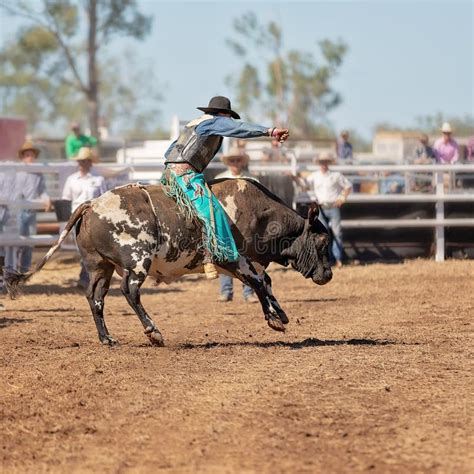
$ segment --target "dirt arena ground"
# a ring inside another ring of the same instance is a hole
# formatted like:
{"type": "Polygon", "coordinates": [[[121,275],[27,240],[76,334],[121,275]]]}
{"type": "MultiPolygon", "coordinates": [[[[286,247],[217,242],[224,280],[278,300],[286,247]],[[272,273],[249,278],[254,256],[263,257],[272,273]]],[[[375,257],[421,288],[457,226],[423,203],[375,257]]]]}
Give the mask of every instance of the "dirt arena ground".
{"type": "Polygon", "coordinates": [[[7,310],[0,314],[0,439],[2,472],[89,472],[112,473],[166,472],[173,473],[292,473],[415,472],[474,473],[473,368],[474,261],[438,263],[419,260],[402,265],[379,265],[347,267],[336,272],[332,283],[319,288],[292,271],[271,270],[275,291],[291,320],[285,335],[268,329],[258,306],[244,304],[239,290],[233,303],[217,303],[217,283],[195,277],[157,289],[147,284],[142,301],[156,319],[167,343],[163,349],[149,346],[139,323],[120,294],[116,280],[106,303],[108,327],[122,344],[116,348],[101,347],[84,296],[70,287],[79,269],[63,255],[34,278],[19,301],[4,301],[7,310]]]}

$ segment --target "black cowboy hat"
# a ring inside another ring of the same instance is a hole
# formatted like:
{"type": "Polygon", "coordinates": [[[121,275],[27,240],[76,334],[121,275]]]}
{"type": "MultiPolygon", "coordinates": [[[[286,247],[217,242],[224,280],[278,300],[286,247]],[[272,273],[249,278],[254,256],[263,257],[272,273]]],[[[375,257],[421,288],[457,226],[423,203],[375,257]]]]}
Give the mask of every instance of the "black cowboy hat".
{"type": "Polygon", "coordinates": [[[222,113],[228,113],[232,117],[236,119],[240,119],[240,115],[231,109],[231,104],[230,100],[226,97],[222,96],[216,96],[210,99],[208,107],[198,107],[198,109],[204,112],[214,114],[221,112],[222,113]]]}

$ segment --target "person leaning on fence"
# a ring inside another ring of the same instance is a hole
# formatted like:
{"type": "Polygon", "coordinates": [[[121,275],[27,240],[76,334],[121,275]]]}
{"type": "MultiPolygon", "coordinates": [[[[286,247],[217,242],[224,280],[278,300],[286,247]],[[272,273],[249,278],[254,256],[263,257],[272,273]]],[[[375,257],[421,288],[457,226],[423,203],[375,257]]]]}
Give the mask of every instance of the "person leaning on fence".
{"type": "Polygon", "coordinates": [[[468,139],[466,147],[466,159],[467,163],[474,163],[474,136],[473,136],[468,139]]]}
{"type": "Polygon", "coordinates": [[[343,256],[343,249],[340,208],[345,202],[352,189],[352,185],[348,179],[339,172],[331,171],[328,166],[335,161],[334,156],[329,152],[323,152],[318,155],[315,162],[319,165],[320,169],[314,172],[304,180],[307,188],[312,189],[315,195],[317,201],[321,208],[320,219],[326,226],[331,228],[333,236],[331,250],[336,266],[341,268],[343,256]]]}
{"type": "MultiPolygon", "coordinates": [[[[413,157],[407,161],[412,164],[432,164],[436,163],[436,159],[434,149],[429,143],[429,138],[427,134],[423,133],[419,137],[419,144],[416,148],[413,157]]],[[[409,189],[414,192],[431,192],[433,188],[432,177],[431,173],[425,173],[417,172],[410,175],[410,185],[409,189]]]]}
{"type": "Polygon", "coordinates": [[[449,123],[445,122],[442,126],[441,131],[443,136],[436,140],[434,144],[434,151],[437,162],[443,164],[453,164],[457,162],[459,158],[459,149],[458,144],[452,137],[453,132],[451,127],[449,123]]]}
{"type": "MultiPolygon", "coordinates": [[[[245,153],[243,153],[241,148],[234,147],[230,149],[228,154],[222,156],[221,161],[227,166],[227,170],[217,175],[215,179],[227,178],[234,179],[242,178],[255,179],[246,169],[247,169],[249,162],[249,156],[245,153]]],[[[219,302],[228,302],[233,300],[233,279],[231,276],[220,274],[220,293],[219,302]]],[[[257,303],[258,299],[255,297],[254,292],[251,288],[244,284],[242,284],[243,288],[243,294],[244,300],[248,303],[257,303]]]]}
{"type": "Polygon", "coordinates": [[[420,144],[415,150],[415,156],[413,162],[415,164],[433,164],[436,159],[435,153],[433,147],[429,143],[429,139],[428,135],[424,133],[420,135],[419,140],[420,144]]]}
{"type": "Polygon", "coordinates": [[[71,133],[66,137],[65,142],[65,148],[66,156],[69,160],[76,156],[79,152],[81,148],[86,147],[95,147],[97,144],[97,140],[95,137],[86,135],[81,132],[81,128],[79,124],[75,122],[71,124],[71,133]]]}
{"type": "MultiPolygon", "coordinates": [[[[70,175],[66,180],[62,194],[62,199],[71,201],[71,210],[74,211],[78,206],[84,202],[98,197],[102,194],[107,191],[104,178],[97,172],[93,169],[93,163],[98,161],[97,157],[90,148],[85,147],[80,149],[78,154],[71,159],[77,161],[78,171],[70,175]]],[[[88,273],[81,259],[81,271],[77,286],[81,288],[87,288],[89,281],[88,273]]]]}
{"type": "MultiPolygon", "coordinates": [[[[51,201],[46,189],[44,175],[40,173],[35,173],[21,170],[15,173],[14,195],[15,200],[43,202],[45,212],[51,208],[51,201]]],[[[28,237],[36,234],[36,217],[37,211],[30,209],[22,209],[18,216],[19,235],[23,237],[28,237]]],[[[13,264],[13,262],[6,262],[6,266],[14,266],[19,272],[24,273],[30,269],[32,261],[33,246],[20,246],[13,249],[16,254],[16,265],[9,265],[9,263],[13,264]]],[[[18,151],[18,158],[24,165],[30,165],[35,163],[41,151],[36,147],[30,141],[26,141],[18,151]]]]}

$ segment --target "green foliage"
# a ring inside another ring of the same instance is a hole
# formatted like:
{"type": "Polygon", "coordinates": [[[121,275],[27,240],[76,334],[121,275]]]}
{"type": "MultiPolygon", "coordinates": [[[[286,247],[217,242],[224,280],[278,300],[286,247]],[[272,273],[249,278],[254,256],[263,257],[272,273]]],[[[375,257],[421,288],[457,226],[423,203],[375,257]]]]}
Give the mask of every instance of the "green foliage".
{"type": "Polygon", "coordinates": [[[414,126],[410,126],[402,127],[390,122],[380,122],[375,125],[375,131],[380,131],[384,130],[389,131],[419,131],[431,135],[435,135],[439,133],[441,127],[444,122],[449,122],[454,131],[454,134],[460,136],[474,136],[474,115],[466,115],[461,117],[451,116],[447,116],[441,112],[438,112],[432,115],[428,115],[417,117],[414,126]]]}
{"type": "Polygon", "coordinates": [[[114,35],[127,36],[142,40],[150,33],[152,25],[152,18],[148,18],[139,11],[135,0],[103,0],[99,2],[99,16],[103,19],[97,30],[102,34],[102,39],[106,44],[114,35]]]}
{"type": "MultiPolygon", "coordinates": [[[[92,130],[97,129],[99,115],[113,118],[117,115],[116,125],[134,128],[134,120],[139,121],[144,113],[149,114],[150,99],[156,105],[157,94],[153,91],[148,93],[145,112],[136,108],[139,95],[143,93],[143,76],[137,77],[117,73],[121,62],[108,55],[106,47],[116,37],[129,37],[141,40],[151,31],[152,19],[144,16],[138,9],[136,0],[40,0],[36,2],[26,1],[0,0],[0,9],[24,20],[15,37],[0,50],[0,102],[2,113],[26,116],[31,130],[64,126],[71,121],[83,121],[89,115],[89,126],[92,130]],[[123,104],[128,104],[126,114],[123,104]],[[127,120],[120,120],[126,116],[127,120]]],[[[147,81],[153,75],[147,71],[147,81]]],[[[157,113],[155,106],[153,114],[157,113]]]]}
{"type": "Polygon", "coordinates": [[[422,116],[417,118],[417,127],[421,129],[424,133],[433,134],[439,132],[440,128],[444,122],[449,122],[454,131],[455,135],[464,136],[474,136],[474,115],[466,115],[462,117],[455,117],[453,116],[449,117],[440,112],[436,113],[437,114],[422,116]]]}
{"type": "Polygon", "coordinates": [[[280,27],[274,22],[264,25],[260,24],[255,14],[247,13],[233,22],[237,38],[228,39],[227,44],[237,56],[241,57],[244,64],[238,74],[228,77],[227,81],[236,91],[236,101],[240,111],[249,119],[271,119],[273,124],[282,125],[291,124],[292,134],[297,137],[312,138],[318,136],[319,125],[327,122],[327,113],[341,102],[341,97],[331,86],[331,82],[338,72],[347,51],[347,45],[341,40],[334,42],[326,39],[318,43],[318,56],[315,52],[294,50],[285,51],[283,47],[283,34],[280,27]]]}
{"type": "Polygon", "coordinates": [[[104,80],[101,84],[102,97],[103,101],[102,112],[103,117],[114,117],[114,125],[116,129],[121,130],[124,136],[128,138],[143,138],[156,135],[156,126],[160,113],[158,106],[162,99],[161,95],[156,89],[154,81],[149,79],[153,77],[151,67],[140,67],[136,62],[131,51],[125,51],[125,55],[129,58],[125,65],[115,58],[110,58],[103,66],[101,70],[101,76],[105,78],[121,77],[122,81],[110,80],[104,80]]]}

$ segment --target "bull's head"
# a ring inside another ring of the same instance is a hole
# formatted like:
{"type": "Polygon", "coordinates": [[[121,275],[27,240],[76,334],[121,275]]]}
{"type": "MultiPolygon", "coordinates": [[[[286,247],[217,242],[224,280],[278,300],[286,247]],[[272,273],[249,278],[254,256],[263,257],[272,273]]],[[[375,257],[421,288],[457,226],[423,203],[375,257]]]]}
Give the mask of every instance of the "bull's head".
{"type": "Polygon", "coordinates": [[[283,253],[293,267],[306,278],[310,278],[319,285],[323,285],[330,281],[332,277],[332,271],[329,262],[329,248],[330,240],[328,232],[325,226],[318,220],[319,212],[319,206],[313,205],[309,210],[303,231],[283,253]]]}

